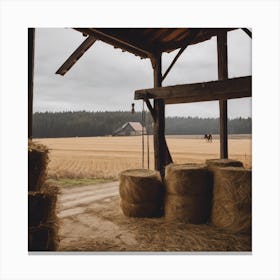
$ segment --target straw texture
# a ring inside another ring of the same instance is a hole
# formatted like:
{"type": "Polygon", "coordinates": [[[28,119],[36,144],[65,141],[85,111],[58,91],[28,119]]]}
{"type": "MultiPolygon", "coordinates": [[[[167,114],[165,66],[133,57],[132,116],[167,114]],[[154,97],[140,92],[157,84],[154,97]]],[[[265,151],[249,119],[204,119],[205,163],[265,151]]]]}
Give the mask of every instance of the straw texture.
{"type": "Polygon", "coordinates": [[[213,202],[211,220],[212,224],[218,227],[229,230],[236,233],[251,233],[251,216],[252,212],[251,207],[251,197],[252,187],[251,170],[238,167],[226,167],[224,168],[218,168],[214,174],[214,181],[213,202]]]}

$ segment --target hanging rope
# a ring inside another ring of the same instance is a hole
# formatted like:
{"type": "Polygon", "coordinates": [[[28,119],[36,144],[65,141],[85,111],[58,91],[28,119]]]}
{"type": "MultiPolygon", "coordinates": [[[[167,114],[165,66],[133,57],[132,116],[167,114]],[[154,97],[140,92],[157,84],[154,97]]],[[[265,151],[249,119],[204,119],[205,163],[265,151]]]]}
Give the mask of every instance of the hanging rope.
{"type": "Polygon", "coordinates": [[[143,101],[142,116],[142,168],[144,168],[144,124],[145,126],[144,119],[145,119],[144,114],[144,99],[143,101]]]}
{"type": "Polygon", "coordinates": [[[147,141],[146,139],[147,143],[147,168],[149,169],[150,164],[149,163],[149,138],[148,127],[146,115],[146,111],[144,110],[145,125],[146,131],[147,141]]]}
{"type": "Polygon", "coordinates": [[[150,166],[149,149],[149,141],[148,126],[147,122],[145,106],[144,101],[143,99],[142,119],[142,164],[144,167],[144,145],[144,134],[146,133],[147,140],[146,138],[147,146],[147,168],[148,170],[150,166]]]}

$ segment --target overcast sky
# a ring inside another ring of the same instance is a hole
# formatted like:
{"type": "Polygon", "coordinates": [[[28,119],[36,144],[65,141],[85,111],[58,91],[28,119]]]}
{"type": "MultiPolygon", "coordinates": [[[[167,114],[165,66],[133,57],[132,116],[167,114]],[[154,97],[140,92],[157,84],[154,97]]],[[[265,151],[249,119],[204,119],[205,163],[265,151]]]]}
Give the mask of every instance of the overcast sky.
{"type": "MultiPolygon", "coordinates": [[[[94,111],[131,110],[131,103],[135,103],[136,110],[140,111],[142,107],[142,102],[133,100],[135,90],[153,87],[153,77],[151,64],[148,59],[141,59],[131,54],[98,41],[84,54],[65,76],[54,74],[57,70],[71,54],[85,39],[80,33],[72,29],[60,28],[36,28],[35,43],[34,105],[34,112],[80,110],[94,111]]],[[[164,86],[170,85],[217,80],[217,62],[216,39],[215,37],[208,41],[188,47],[178,60],[163,83],[164,86]]],[[[241,30],[228,32],[229,78],[251,75],[251,39],[241,30]]],[[[218,101],[187,104],[173,105],[166,105],[166,116],[184,116],[219,117],[218,101]]],[[[228,101],[228,118],[243,117],[251,117],[251,98],[243,98],[228,101]]],[[[163,72],[167,68],[178,51],[163,55],[163,72]]]]}

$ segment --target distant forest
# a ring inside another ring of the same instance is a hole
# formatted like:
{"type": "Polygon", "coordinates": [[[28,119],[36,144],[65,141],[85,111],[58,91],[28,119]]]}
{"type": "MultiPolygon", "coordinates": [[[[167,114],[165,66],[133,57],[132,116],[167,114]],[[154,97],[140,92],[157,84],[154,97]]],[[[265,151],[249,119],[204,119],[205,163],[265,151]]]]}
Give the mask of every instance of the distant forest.
{"type": "MultiPolygon", "coordinates": [[[[76,136],[82,137],[112,135],[113,132],[127,122],[138,122],[142,123],[142,114],[138,112],[133,114],[130,112],[125,111],[103,112],[92,112],[81,111],[77,112],[55,112],[35,113],[33,116],[33,138],[77,137],[76,136]]],[[[166,117],[166,128],[165,130],[167,135],[202,135],[208,133],[215,134],[219,134],[219,119],[217,118],[180,117],[166,117]]],[[[229,134],[251,134],[252,126],[252,122],[251,118],[237,118],[228,120],[228,130],[229,134]]],[[[146,113],[146,126],[149,133],[152,134],[152,119],[149,113],[146,113]]]]}

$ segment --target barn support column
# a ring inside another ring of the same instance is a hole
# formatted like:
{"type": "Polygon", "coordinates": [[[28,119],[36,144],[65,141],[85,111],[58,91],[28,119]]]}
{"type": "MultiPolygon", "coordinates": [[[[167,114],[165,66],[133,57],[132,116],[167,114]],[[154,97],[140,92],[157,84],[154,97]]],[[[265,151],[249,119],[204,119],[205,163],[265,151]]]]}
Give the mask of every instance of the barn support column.
{"type": "MultiPolygon", "coordinates": [[[[165,144],[164,142],[166,152],[165,157],[166,155],[166,165],[171,164],[169,163],[173,163],[173,160],[168,147],[166,141],[165,137],[164,139],[165,144]]],[[[146,104],[152,117],[153,121],[155,121],[155,114],[154,109],[151,104],[149,100],[150,99],[144,98],[146,104]]]]}
{"type": "MultiPolygon", "coordinates": [[[[218,62],[218,79],[221,80],[228,79],[228,65],[227,42],[227,33],[226,31],[222,31],[221,33],[217,35],[217,40],[218,62]]],[[[228,157],[228,139],[227,110],[227,100],[220,100],[219,103],[220,123],[219,121],[220,129],[220,158],[223,159],[227,159],[228,157]]]]}
{"type": "MultiPolygon", "coordinates": [[[[163,99],[154,99],[154,112],[155,116],[154,123],[154,153],[155,165],[155,169],[159,171],[162,177],[164,177],[164,174],[166,162],[166,153],[165,130],[165,105],[163,99]]],[[[154,57],[153,70],[154,68],[154,87],[162,87],[162,54],[160,53],[154,57]]]]}
{"type": "Polygon", "coordinates": [[[28,138],[32,138],[32,129],[33,121],[32,123],[33,113],[33,90],[34,70],[34,53],[35,33],[35,28],[28,28],[28,138]]]}

